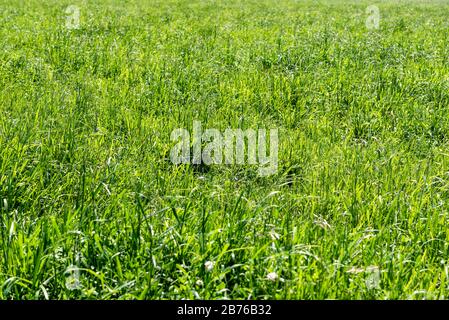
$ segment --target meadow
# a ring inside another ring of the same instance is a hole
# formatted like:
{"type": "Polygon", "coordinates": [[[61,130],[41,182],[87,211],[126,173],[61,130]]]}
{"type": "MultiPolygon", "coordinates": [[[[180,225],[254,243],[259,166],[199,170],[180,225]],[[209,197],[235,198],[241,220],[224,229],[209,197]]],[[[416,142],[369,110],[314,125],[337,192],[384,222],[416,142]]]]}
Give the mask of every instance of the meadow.
{"type": "Polygon", "coordinates": [[[449,294],[449,32],[449,1],[257,0],[158,0],[40,1],[1,0],[0,5],[0,299],[447,299],[449,294]],[[191,130],[193,121],[201,121],[205,128],[279,129],[279,163],[276,174],[260,177],[255,165],[175,165],[169,161],[171,131],[179,127],[191,130]],[[369,28],[367,7],[374,4],[379,10],[378,26],[369,28]]]}

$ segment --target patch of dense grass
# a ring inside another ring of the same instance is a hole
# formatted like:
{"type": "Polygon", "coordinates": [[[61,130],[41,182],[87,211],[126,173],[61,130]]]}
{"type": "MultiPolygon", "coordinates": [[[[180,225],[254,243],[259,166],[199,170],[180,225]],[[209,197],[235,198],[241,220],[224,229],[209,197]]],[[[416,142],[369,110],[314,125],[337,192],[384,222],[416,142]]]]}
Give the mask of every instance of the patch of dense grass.
{"type": "Polygon", "coordinates": [[[349,298],[448,298],[449,120],[448,111],[449,91],[448,3],[441,1],[376,1],[381,13],[380,29],[368,31],[365,26],[367,1],[165,1],[3,1],[0,8],[0,299],[87,298],[110,299],[206,298],[300,299],[349,298]],[[179,127],[191,129],[193,119],[210,128],[280,128],[279,173],[269,177],[259,177],[252,166],[214,166],[202,173],[188,165],[174,166],[167,159],[171,147],[170,132],[179,127]],[[80,29],[65,28],[66,6],[77,5],[81,13],[80,29]],[[280,278],[271,282],[266,275],[274,271],[280,278]],[[75,290],[69,283],[79,277],[75,290]]]}

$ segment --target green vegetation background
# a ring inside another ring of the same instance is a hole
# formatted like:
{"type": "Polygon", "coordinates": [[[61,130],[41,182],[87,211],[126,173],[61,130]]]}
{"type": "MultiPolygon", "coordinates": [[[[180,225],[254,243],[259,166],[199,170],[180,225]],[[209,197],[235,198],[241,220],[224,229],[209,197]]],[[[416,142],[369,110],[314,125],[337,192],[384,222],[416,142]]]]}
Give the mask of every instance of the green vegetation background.
{"type": "Polygon", "coordinates": [[[114,299],[232,298],[245,299],[448,298],[449,118],[448,3],[444,1],[198,1],[21,1],[3,0],[0,5],[0,299],[56,299],[79,298],[114,299]],[[270,177],[257,177],[257,168],[249,166],[214,166],[203,172],[189,166],[173,166],[168,160],[171,130],[181,127],[191,129],[193,119],[210,128],[280,128],[279,173],[270,177]],[[366,7],[373,4],[380,8],[380,29],[366,29],[366,7]],[[80,7],[80,29],[66,29],[67,5],[80,7]]]}

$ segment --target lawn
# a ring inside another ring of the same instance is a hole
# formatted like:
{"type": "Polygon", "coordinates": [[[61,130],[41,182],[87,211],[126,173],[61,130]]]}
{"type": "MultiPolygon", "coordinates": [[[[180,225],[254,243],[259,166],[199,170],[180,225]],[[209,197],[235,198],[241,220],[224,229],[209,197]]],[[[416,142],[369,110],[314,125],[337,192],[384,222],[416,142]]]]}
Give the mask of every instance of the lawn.
{"type": "Polygon", "coordinates": [[[449,1],[264,0],[161,0],[37,1],[3,0],[0,4],[0,299],[443,299],[449,297],[449,1]],[[248,163],[212,165],[175,164],[170,160],[171,132],[179,127],[191,131],[195,120],[207,129],[279,129],[278,164],[275,174],[260,177],[257,166],[248,163]]]}

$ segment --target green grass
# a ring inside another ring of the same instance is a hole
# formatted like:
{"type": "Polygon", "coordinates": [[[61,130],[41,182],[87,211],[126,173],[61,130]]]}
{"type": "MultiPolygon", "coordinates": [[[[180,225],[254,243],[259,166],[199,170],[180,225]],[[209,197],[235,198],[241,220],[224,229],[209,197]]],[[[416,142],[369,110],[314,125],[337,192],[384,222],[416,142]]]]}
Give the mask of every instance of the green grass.
{"type": "Polygon", "coordinates": [[[0,5],[0,299],[185,299],[443,299],[449,296],[449,105],[449,3],[444,1],[236,1],[165,0],[151,1],[33,1],[5,0],[0,5]],[[209,128],[279,128],[279,171],[274,176],[258,177],[256,166],[212,166],[204,173],[188,165],[172,165],[168,159],[173,128],[191,128],[194,119],[209,128]],[[65,27],[67,5],[78,5],[81,15],[80,28],[72,31],[65,27]],[[374,4],[380,8],[380,29],[366,29],[366,6],[374,4]],[[74,291],[66,287],[72,276],[71,267],[79,268],[79,285],[74,291]],[[275,271],[280,279],[271,282],[266,275],[275,271]],[[374,274],[380,276],[377,285],[367,285],[374,274]],[[207,260],[215,263],[211,271],[204,267],[207,260]]]}

